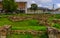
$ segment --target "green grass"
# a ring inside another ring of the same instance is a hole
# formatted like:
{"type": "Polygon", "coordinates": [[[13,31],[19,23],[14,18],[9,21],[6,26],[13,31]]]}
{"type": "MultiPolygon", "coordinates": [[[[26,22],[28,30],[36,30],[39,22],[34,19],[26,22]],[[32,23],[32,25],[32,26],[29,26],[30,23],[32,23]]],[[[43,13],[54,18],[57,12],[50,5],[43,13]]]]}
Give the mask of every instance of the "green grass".
{"type": "MultiPolygon", "coordinates": [[[[12,25],[12,30],[38,30],[38,31],[45,31],[46,30],[46,27],[42,25],[39,25],[37,20],[33,20],[33,19],[32,20],[25,20],[26,21],[12,22],[12,21],[8,20],[8,18],[3,18],[10,15],[6,15],[4,16],[2,15],[2,18],[0,18],[0,26],[3,26],[3,25],[9,24],[12,25]]],[[[34,36],[30,34],[25,34],[25,35],[21,34],[18,35],[18,34],[12,34],[11,36],[8,36],[8,38],[10,37],[10,38],[47,38],[46,34],[43,34],[41,36],[39,35],[34,36]]],[[[47,19],[49,20],[49,23],[52,23],[52,21],[53,19],[60,19],[60,14],[56,14],[56,15],[54,15],[54,17],[51,16],[50,18],[47,19]]],[[[52,27],[54,27],[60,29],[60,24],[56,23],[52,27]]],[[[27,16],[27,15],[23,14],[21,16],[27,16]]],[[[20,16],[20,14],[18,16],[20,16]]],[[[28,15],[29,16],[29,15],[28,15]]]]}
{"type": "Polygon", "coordinates": [[[12,30],[40,30],[45,31],[46,29],[46,27],[38,24],[38,21],[33,19],[31,20],[27,20],[23,21],[13,22],[6,17],[8,16],[12,16],[10,15],[1,15],[0,20],[0,26],[7,25],[12,25],[12,30]]]}
{"type": "MultiPolygon", "coordinates": [[[[46,30],[46,27],[42,25],[39,25],[37,20],[31,19],[33,20],[27,20],[23,21],[15,22],[10,21],[7,17],[10,16],[30,16],[32,15],[22,14],[14,14],[16,15],[10,14],[12,15],[0,15],[0,26],[7,25],[12,25],[12,30],[46,30]]],[[[60,19],[60,14],[55,14],[54,17],[52,15],[49,19],[48,17],[49,23],[52,23],[52,20],[55,19],[60,19]]],[[[57,25],[56,23],[56,26],[54,23],[55,27],[58,26],[60,28],[58,23],[57,25]]]]}
{"type": "Polygon", "coordinates": [[[9,38],[35,38],[33,37],[38,38],[40,37],[36,35],[36,36],[31,35],[33,34],[24,34],[26,35],[22,34],[11,34],[13,35],[6,37],[9,38]]]}
{"type": "Polygon", "coordinates": [[[60,19],[60,14],[55,14],[55,18],[60,19]]]}
{"type": "MultiPolygon", "coordinates": [[[[17,14],[19,15],[0,15],[0,26],[7,25],[12,25],[12,30],[31,30],[42,31],[46,31],[46,27],[42,25],[39,25],[37,20],[32,19],[30,20],[21,21],[15,22],[12,21],[7,18],[9,16],[31,16],[29,15],[21,14],[23,15],[17,14]]],[[[17,35],[19,34],[12,34],[11,36],[9,35],[8,34],[7,38],[45,38],[47,37],[43,34],[42,36],[38,35],[34,36],[31,34],[24,34],[26,35],[21,34],[17,35]]]]}
{"type": "MultiPolygon", "coordinates": [[[[52,16],[48,19],[50,23],[53,23],[52,20],[56,19],[60,19],[60,14],[54,14],[54,17],[52,16]]],[[[60,24],[58,23],[54,23],[55,24],[51,26],[54,27],[58,29],[60,29],[60,24]]]]}
{"type": "Polygon", "coordinates": [[[60,24],[56,23],[52,26],[58,29],[60,29],[60,24]]]}
{"type": "Polygon", "coordinates": [[[18,34],[14,33],[16,34],[7,35],[7,38],[48,38],[47,34],[45,33],[33,35],[28,33],[24,34],[18,34]]]}

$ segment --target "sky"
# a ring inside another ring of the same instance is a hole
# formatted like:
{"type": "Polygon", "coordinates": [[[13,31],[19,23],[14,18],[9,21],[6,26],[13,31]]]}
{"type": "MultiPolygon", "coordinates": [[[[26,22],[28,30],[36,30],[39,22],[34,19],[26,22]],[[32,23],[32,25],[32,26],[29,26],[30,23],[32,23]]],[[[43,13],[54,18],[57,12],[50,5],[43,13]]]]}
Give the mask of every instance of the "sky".
{"type": "Polygon", "coordinates": [[[39,7],[45,7],[51,9],[52,9],[54,3],[54,8],[57,9],[55,8],[60,8],[60,0],[27,0],[28,4],[27,5],[28,8],[32,6],[31,5],[32,3],[36,3],[38,6],[39,7]]]}

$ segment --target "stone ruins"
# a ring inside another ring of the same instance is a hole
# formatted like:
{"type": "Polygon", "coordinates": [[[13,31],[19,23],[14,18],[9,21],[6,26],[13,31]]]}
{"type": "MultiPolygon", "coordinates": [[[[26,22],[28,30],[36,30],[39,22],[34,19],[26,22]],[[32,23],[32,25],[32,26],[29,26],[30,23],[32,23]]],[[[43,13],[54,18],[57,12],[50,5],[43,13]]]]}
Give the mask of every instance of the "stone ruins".
{"type": "Polygon", "coordinates": [[[11,34],[10,33],[11,28],[10,30],[11,26],[10,25],[6,25],[2,27],[0,27],[0,38],[6,38],[7,34],[11,34]]]}
{"type": "MultiPolygon", "coordinates": [[[[7,35],[10,34],[15,32],[20,33],[21,31],[22,30],[13,30],[12,32],[11,28],[11,25],[5,25],[2,27],[1,25],[0,30],[0,38],[7,38],[7,35]],[[14,31],[14,32],[13,32],[13,31],[14,31]]],[[[46,31],[48,35],[49,38],[60,38],[60,30],[58,30],[55,28],[51,27],[47,27],[47,31],[46,31]]],[[[36,33],[34,31],[30,33],[36,33]]],[[[22,32],[25,33],[23,30],[22,32]]],[[[27,32],[29,32],[28,30],[27,32]]],[[[37,31],[37,33],[38,33],[38,32],[37,31]]],[[[40,33],[41,35],[41,32],[40,33]]]]}

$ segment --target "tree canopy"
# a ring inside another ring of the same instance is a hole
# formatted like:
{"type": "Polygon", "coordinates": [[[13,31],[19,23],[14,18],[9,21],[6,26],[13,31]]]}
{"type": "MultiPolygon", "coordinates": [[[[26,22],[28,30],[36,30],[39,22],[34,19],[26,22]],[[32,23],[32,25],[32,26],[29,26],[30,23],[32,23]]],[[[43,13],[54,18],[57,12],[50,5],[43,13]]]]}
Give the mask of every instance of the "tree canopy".
{"type": "Polygon", "coordinates": [[[16,10],[17,10],[17,5],[15,1],[13,0],[4,0],[2,1],[3,7],[3,9],[7,11],[12,12],[16,10]]]}
{"type": "Polygon", "coordinates": [[[29,9],[36,11],[38,7],[38,5],[36,4],[31,4],[31,8],[29,9]]]}

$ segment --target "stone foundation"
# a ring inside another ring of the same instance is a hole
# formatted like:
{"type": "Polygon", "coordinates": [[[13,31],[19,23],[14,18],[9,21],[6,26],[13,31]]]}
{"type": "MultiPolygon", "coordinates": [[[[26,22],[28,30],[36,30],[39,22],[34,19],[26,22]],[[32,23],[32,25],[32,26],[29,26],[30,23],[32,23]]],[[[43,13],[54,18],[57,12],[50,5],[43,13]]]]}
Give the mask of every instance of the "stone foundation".
{"type": "Polygon", "coordinates": [[[60,30],[56,30],[58,29],[52,27],[48,27],[48,31],[47,29],[49,38],[60,38],[60,30]]]}
{"type": "MultiPolygon", "coordinates": [[[[17,33],[18,34],[23,33],[24,34],[29,33],[35,36],[35,35],[40,34],[42,34],[46,32],[39,31],[29,30],[31,31],[19,30],[13,30],[9,29],[12,27],[8,25],[5,26],[1,27],[0,28],[0,38],[6,38],[8,34],[12,34],[17,33]]],[[[57,29],[52,27],[47,27],[47,31],[46,31],[48,35],[48,38],[60,38],[60,30],[57,29]]]]}
{"type": "Polygon", "coordinates": [[[8,33],[9,35],[10,33],[10,27],[12,26],[6,25],[0,28],[0,38],[6,38],[8,33]]]}

